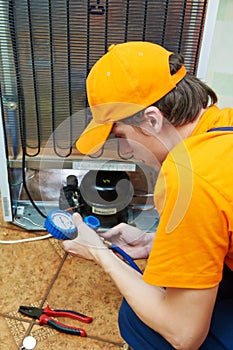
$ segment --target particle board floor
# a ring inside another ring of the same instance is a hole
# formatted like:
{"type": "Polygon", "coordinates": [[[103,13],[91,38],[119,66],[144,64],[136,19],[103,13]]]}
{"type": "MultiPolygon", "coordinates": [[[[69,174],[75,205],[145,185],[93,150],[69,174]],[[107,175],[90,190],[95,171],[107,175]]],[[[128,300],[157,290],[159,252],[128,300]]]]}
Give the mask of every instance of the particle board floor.
{"type": "MultiPolygon", "coordinates": [[[[76,349],[95,350],[115,350],[123,348],[124,341],[120,336],[117,323],[118,311],[122,298],[119,292],[107,274],[95,263],[67,255],[62,248],[61,243],[53,238],[36,241],[13,244],[0,244],[1,255],[0,274],[0,350],[10,350],[20,349],[23,339],[30,334],[37,340],[36,350],[52,349],[61,350],[67,349],[72,350],[76,349]],[[58,321],[86,329],[87,338],[61,333],[46,326],[41,326],[17,312],[20,305],[46,306],[48,304],[51,308],[64,309],[71,309],[93,317],[93,323],[85,324],[78,321],[62,319],[58,321]]],[[[26,231],[10,223],[5,223],[0,212],[0,241],[18,240],[42,235],[45,233],[26,231]]],[[[139,265],[143,266],[145,261],[140,261],[139,265]]]]}

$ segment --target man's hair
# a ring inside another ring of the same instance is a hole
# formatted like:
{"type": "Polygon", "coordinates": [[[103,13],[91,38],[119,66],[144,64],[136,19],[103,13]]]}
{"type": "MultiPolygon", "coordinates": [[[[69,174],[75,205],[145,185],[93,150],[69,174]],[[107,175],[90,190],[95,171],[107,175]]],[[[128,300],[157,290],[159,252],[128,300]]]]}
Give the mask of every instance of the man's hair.
{"type": "MultiPolygon", "coordinates": [[[[181,126],[195,120],[202,108],[206,108],[211,105],[215,104],[217,101],[217,97],[214,91],[199,79],[193,75],[187,73],[183,79],[179,82],[175,88],[158,101],[152,104],[160,110],[165,118],[174,126],[181,126]]],[[[184,63],[184,57],[180,54],[172,54],[169,58],[170,70],[172,75],[179,70],[184,63]]],[[[144,111],[142,111],[132,116],[120,121],[128,124],[135,125],[140,124],[141,119],[144,111]]]]}
{"type": "MultiPolygon", "coordinates": [[[[214,91],[199,79],[192,75],[187,73],[185,77],[178,83],[175,89],[174,89],[154,104],[163,114],[163,116],[175,126],[180,126],[193,121],[197,116],[201,109],[213,104],[217,103],[217,97],[214,91]]],[[[180,54],[172,54],[169,61],[171,74],[174,74],[184,63],[184,57],[180,54]]]]}

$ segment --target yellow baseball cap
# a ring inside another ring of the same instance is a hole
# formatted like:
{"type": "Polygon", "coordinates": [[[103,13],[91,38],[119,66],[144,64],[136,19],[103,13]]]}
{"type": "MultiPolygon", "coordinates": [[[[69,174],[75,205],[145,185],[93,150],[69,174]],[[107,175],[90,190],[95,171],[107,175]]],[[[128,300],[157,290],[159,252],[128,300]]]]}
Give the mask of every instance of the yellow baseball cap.
{"type": "Polygon", "coordinates": [[[172,53],[161,46],[150,42],[138,42],[134,41],[110,46],[107,53],[98,60],[91,69],[86,81],[87,96],[93,119],[92,120],[76,142],[76,146],[79,151],[84,154],[94,154],[101,148],[107,139],[111,131],[114,122],[124,119],[146,108],[160,99],[176,87],[176,84],[186,75],[186,70],[183,65],[174,75],[170,75],[169,57],[172,53]]]}

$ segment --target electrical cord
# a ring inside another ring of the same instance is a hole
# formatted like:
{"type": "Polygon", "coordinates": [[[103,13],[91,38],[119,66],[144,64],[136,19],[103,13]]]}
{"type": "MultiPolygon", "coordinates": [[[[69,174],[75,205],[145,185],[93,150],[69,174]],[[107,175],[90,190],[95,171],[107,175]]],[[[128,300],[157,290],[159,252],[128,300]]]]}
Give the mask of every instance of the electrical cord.
{"type": "MultiPolygon", "coordinates": [[[[37,241],[50,238],[54,238],[53,237],[51,234],[47,234],[39,237],[28,238],[26,239],[12,240],[0,240],[0,244],[15,244],[28,242],[37,241]]],[[[21,218],[30,222],[34,225],[41,228],[45,228],[44,227],[34,222],[30,219],[24,216],[21,218]]],[[[23,227],[27,226],[21,223],[17,220],[15,218],[14,222],[21,227],[25,228],[23,227]]],[[[16,231],[20,231],[14,228],[8,228],[10,227],[0,225],[1,228],[4,228],[16,231]]],[[[76,208],[74,207],[69,207],[71,208],[67,208],[66,211],[70,211],[76,208]]],[[[21,231],[19,232],[23,232],[25,231],[21,231]]]]}
{"type": "Polygon", "coordinates": [[[9,240],[3,241],[5,240],[0,240],[0,244],[15,244],[29,242],[42,240],[47,239],[53,237],[51,234],[46,234],[48,235],[44,235],[39,237],[34,237],[25,239],[15,240],[9,240]]]}
{"type": "MultiPolygon", "coordinates": [[[[0,244],[15,244],[29,242],[42,240],[47,239],[53,237],[51,234],[47,234],[42,236],[29,238],[16,240],[0,240],[0,244]]],[[[26,217],[23,217],[21,218],[30,222],[34,225],[41,228],[45,228],[44,227],[34,222],[30,219],[26,217]]],[[[0,225],[1,228],[4,228],[20,232],[24,232],[25,231],[20,231],[14,228],[8,228],[10,227],[0,225]]],[[[18,225],[22,227],[24,227],[26,226],[15,219],[14,222],[18,225]]]]}

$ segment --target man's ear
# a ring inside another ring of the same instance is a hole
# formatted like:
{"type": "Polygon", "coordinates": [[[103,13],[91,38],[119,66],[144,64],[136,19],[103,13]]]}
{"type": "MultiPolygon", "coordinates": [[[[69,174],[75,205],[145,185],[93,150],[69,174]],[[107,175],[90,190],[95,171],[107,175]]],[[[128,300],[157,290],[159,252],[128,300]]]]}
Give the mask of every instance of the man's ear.
{"type": "MultiPolygon", "coordinates": [[[[163,122],[164,118],[162,113],[161,112],[158,108],[154,106],[149,106],[151,107],[146,108],[144,112],[144,117],[147,122],[148,129],[148,133],[151,134],[153,129],[153,133],[159,133],[161,130],[163,126],[163,122]]],[[[143,131],[146,133],[146,130],[143,131]]]]}

